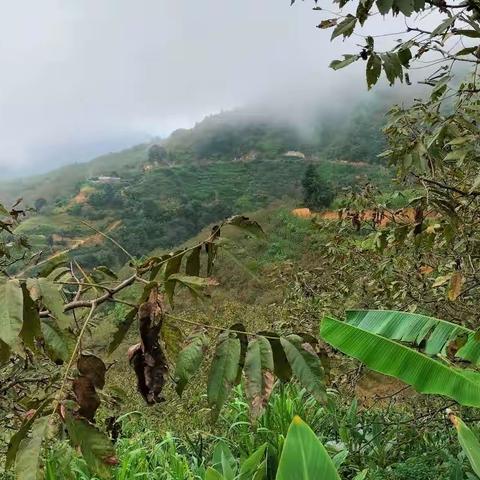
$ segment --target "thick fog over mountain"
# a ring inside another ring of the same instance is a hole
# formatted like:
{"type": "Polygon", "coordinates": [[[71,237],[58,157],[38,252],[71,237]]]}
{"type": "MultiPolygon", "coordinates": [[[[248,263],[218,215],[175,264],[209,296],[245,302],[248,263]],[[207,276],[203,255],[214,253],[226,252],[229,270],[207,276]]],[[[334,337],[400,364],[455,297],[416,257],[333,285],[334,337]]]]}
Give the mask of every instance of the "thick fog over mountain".
{"type": "MultiPolygon", "coordinates": [[[[289,0],[205,0],[201,2],[176,2],[165,0],[114,0],[71,2],[56,0],[10,2],[3,0],[0,21],[0,159],[0,178],[46,171],[58,165],[88,160],[97,155],[167,134],[179,127],[189,127],[207,114],[245,105],[258,105],[276,115],[286,114],[301,120],[309,108],[324,105],[326,110],[349,105],[356,96],[366,91],[362,63],[337,73],[328,68],[329,61],[356,50],[363,39],[354,37],[346,42],[337,39],[333,44],[329,43],[330,31],[316,29],[320,14],[311,10],[314,2],[299,2],[291,8],[289,0]]],[[[378,17],[369,28],[380,33],[401,30],[406,26],[383,23],[378,17]]]]}

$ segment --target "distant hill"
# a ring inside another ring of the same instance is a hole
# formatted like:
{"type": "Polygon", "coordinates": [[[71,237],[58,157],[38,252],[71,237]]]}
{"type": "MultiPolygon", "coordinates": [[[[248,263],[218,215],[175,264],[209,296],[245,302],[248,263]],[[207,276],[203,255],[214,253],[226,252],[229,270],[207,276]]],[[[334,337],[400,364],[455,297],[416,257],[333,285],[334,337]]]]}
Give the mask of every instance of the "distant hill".
{"type": "Polygon", "coordinates": [[[174,246],[194,235],[206,225],[233,214],[251,211],[265,207],[275,200],[286,198],[296,203],[301,202],[301,180],[308,162],[316,164],[324,177],[337,189],[369,179],[380,182],[388,176],[387,170],[379,164],[376,155],[385,148],[380,130],[385,110],[385,105],[367,102],[344,114],[330,115],[327,119],[320,114],[310,122],[308,130],[257,112],[240,110],[209,116],[189,130],[176,130],[169,138],[155,144],[142,144],[120,152],[107,154],[86,163],[66,166],[47,174],[2,184],[0,200],[9,202],[21,195],[27,204],[38,207],[39,213],[24,221],[18,230],[32,237],[34,244],[47,252],[77,246],[76,255],[86,265],[102,263],[112,264],[124,262],[125,258],[110,245],[100,245],[96,242],[80,242],[80,238],[93,233],[80,220],[85,220],[103,231],[107,229],[135,257],[154,248],[174,246]]]}

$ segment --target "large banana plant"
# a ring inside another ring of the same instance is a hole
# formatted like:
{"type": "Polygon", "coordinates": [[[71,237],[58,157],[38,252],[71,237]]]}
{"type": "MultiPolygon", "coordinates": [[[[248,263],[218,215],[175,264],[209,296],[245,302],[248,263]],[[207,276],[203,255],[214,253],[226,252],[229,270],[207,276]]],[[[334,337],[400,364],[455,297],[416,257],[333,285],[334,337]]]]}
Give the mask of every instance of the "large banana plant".
{"type": "Polygon", "coordinates": [[[359,360],[373,370],[398,378],[422,393],[443,395],[453,399],[462,405],[480,407],[480,373],[473,369],[480,363],[480,342],[476,338],[475,332],[452,323],[423,315],[393,311],[356,311],[348,311],[346,321],[341,321],[327,316],[322,320],[320,334],[325,341],[342,352],[359,360]],[[452,363],[456,360],[468,361],[471,368],[459,368],[452,363]]]}

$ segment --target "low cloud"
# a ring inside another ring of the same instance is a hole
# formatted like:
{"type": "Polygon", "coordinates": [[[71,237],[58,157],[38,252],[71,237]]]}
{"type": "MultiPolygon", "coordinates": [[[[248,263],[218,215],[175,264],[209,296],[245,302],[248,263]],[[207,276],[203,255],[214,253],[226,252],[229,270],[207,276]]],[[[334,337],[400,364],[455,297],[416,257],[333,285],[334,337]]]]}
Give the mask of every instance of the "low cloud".
{"type": "MultiPolygon", "coordinates": [[[[335,72],[327,67],[330,61],[352,51],[357,51],[361,38],[329,43],[330,31],[315,29],[319,14],[311,10],[312,2],[300,2],[291,8],[289,0],[203,0],[199,2],[181,2],[166,0],[85,0],[79,2],[24,0],[20,2],[2,2],[2,15],[0,19],[0,61],[3,69],[0,79],[0,177],[44,171],[61,164],[87,160],[96,155],[167,134],[176,128],[190,126],[207,114],[244,105],[263,105],[275,112],[302,118],[304,109],[314,104],[339,107],[348,104],[365,89],[363,65],[353,66],[342,72],[335,72]]],[[[381,31],[384,26],[377,22],[372,27],[381,31]]]]}

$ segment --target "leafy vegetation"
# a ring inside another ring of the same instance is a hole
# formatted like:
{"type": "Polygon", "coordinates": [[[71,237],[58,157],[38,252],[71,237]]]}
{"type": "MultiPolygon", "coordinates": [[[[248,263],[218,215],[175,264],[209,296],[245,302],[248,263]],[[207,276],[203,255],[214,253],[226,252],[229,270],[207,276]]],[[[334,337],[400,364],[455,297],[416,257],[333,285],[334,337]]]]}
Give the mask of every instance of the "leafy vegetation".
{"type": "MultiPolygon", "coordinates": [[[[410,16],[429,10],[448,17],[431,30],[407,26],[408,37],[388,52],[377,52],[374,37],[367,35],[361,51],[331,63],[335,71],[364,59],[368,88],[374,87],[383,71],[390,84],[409,79],[410,63],[429,53],[440,57],[426,62],[441,67],[425,81],[433,87],[429,98],[407,108],[393,107],[385,130],[388,148],[383,154],[398,172],[397,189],[379,182],[359,188],[352,164],[320,159],[314,143],[307,144],[289,125],[246,119],[240,111],[208,119],[189,131],[178,131],[161,145],[130,151],[149,161],[141,173],[133,166],[75,187],[49,207],[50,197],[42,194],[36,207],[45,215],[86,216],[97,225],[85,225],[120,251],[126,264],[115,273],[81,244],[42,260],[24,237],[28,221],[17,227],[26,211],[18,200],[10,209],[1,206],[0,363],[5,385],[1,386],[2,432],[12,431],[5,454],[7,471],[14,467],[16,478],[143,478],[256,479],[315,478],[382,479],[473,478],[480,473],[477,410],[480,405],[478,310],[478,176],[478,46],[452,51],[448,40],[478,38],[480,6],[476,0],[454,5],[396,0],[390,3],[341,1],[338,8],[358,7],[321,22],[319,28],[333,28],[332,39],[350,36],[375,13],[410,16]],[[289,211],[264,210],[264,223],[236,213],[233,209],[258,209],[298,188],[302,177],[306,203],[316,209],[332,201],[326,180],[336,186],[338,211],[310,212],[307,218],[294,218],[289,211]],[[454,63],[464,58],[473,66],[472,78],[458,84],[450,82],[454,63]],[[198,240],[171,252],[146,250],[173,245],[200,231],[208,223],[216,223],[198,240]],[[110,366],[101,358],[107,352],[115,359],[110,366]],[[117,221],[115,237],[105,226],[117,221]]],[[[373,163],[365,167],[380,175],[380,168],[373,163]]]]}

